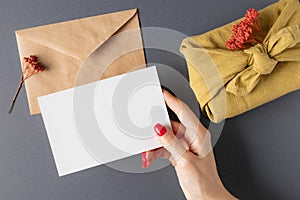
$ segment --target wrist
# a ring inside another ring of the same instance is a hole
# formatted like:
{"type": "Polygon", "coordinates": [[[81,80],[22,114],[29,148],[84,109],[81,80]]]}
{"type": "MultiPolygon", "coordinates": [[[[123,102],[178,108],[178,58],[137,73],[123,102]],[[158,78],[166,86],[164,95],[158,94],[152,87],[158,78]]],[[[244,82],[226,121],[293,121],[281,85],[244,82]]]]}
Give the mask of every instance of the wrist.
{"type": "Polygon", "coordinates": [[[222,184],[219,189],[212,192],[212,193],[206,196],[208,197],[204,199],[207,200],[237,200],[236,196],[235,198],[222,184]]]}
{"type": "Polygon", "coordinates": [[[208,200],[236,200],[238,199],[231,194],[231,193],[224,188],[224,191],[211,198],[208,198],[208,200]]]}

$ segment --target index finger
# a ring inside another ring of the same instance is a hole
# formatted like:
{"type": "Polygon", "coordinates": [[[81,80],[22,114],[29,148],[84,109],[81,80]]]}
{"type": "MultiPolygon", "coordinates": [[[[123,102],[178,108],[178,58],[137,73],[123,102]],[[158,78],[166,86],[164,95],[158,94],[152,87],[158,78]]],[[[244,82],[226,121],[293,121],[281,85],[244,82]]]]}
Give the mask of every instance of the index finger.
{"type": "Polygon", "coordinates": [[[163,93],[164,99],[168,107],[176,114],[178,118],[181,122],[187,129],[191,129],[200,128],[201,131],[205,131],[205,127],[201,124],[199,120],[196,116],[185,103],[180,100],[165,90],[163,90],[163,93]]]}

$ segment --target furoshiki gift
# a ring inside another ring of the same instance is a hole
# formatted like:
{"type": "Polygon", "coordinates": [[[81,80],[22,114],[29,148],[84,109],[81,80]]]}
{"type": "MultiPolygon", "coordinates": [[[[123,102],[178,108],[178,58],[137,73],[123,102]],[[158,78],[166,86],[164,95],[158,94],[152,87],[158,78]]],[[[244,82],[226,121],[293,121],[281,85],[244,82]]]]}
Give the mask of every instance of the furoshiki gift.
{"type": "Polygon", "coordinates": [[[241,19],[206,33],[199,35],[186,38],[182,43],[180,50],[185,57],[187,62],[190,80],[190,84],[200,104],[202,111],[214,122],[219,122],[227,118],[233,117],[277,98],[300,88],[300,8],[298,0],[282,0],[259,11],[259,23],[262,30],[265,34],[262,42],[245,49],[232,50],[227,48],[226,41],[231,37],[233,26],[241,21],[241,19]]]}

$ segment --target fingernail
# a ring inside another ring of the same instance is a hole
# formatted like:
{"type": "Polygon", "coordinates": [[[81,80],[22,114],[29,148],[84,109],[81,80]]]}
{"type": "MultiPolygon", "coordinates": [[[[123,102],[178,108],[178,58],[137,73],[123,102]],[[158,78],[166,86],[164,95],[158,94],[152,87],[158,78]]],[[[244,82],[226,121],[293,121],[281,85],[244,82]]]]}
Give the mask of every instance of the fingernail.
{"type": "Polygon", "coordinates": [[[148,161],[146,159],[146,152],[143,152],[142,155],[142,161],[144,162],[148,161]]]}
{"type": "Polygon", "coordinates": [[[159,123],[157,123],[154,127],[154,129],[157,135],[159,136],[163,136],[167,131],[167,130],[164,126],[159,123]]]}
{"type": "Polygon", "coordinates": [[[143,170],[144,169],[147,168],[147,162],[143,162],[142,165],[143,170]]]}
{"type": "Polygon", "coordinates": [[[142,167],[143,169],[147,167],[146,153],[147,152],[143,152],[142,155],[142,167]]]}

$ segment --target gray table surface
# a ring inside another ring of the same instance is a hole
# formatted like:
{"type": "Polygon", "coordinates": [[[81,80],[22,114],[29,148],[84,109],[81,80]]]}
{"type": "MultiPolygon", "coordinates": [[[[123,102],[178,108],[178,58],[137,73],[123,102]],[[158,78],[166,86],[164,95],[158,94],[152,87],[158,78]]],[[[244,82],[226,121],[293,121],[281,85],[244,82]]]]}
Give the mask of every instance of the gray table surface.
{"type": "MultiPolygon", "coordinates": [[[[139,8],[141,27],[163,27],[182,32],[187,35],[203,33],[238,18],[244,14],[245,10],[251,7],[258,9],[276,1],[272,0],[254,0],[250,1],[230,0],[204,0],[200,1],[192,0],[187,1],[175,0],[153,1],[139,0],[124,1],[118,0],[44,0],[1,0],[0,5],[0,58],[1,62],[0,87],[0,200],[48,200],[59,199],[86,200],[103,199],[107,200],[124,199],[184,199],[176,177],[175,172],[171,166],[150,173],[132,174],[117,171],[106,166],[100,166],[61,178],[58,177],[44,126],[40,115],[30,116],[25,91],[22,90],[12,114],[8,115],[7,110],[18,83],[20,72],[20,66],[14,30],[122,10],[132,8],[139,8]]],[[[300,113],[300,92],[296,91],[263,106],[232,119],[226,120],[222,133],[214,149],[219,172],[225,186],[235,195],[243,199],[300,199],[299,185],[300,171],[299,151],[300,145],[300,125],[299,121],[300,113]]],[[[186,65],[183,59],[170,53],[152,49],[146,49],[147,62],[161,63],[171,66],[187,77],[186,65]]]]}

